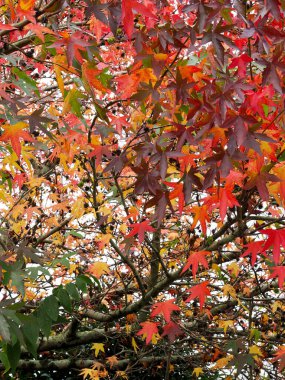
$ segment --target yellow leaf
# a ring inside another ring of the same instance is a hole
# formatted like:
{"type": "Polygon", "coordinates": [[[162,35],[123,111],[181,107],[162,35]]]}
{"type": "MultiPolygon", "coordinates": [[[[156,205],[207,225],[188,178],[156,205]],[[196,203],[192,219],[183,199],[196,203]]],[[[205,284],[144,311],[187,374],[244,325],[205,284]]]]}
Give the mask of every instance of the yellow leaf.
{"type": "Polygon", "coordinates": [[[198,367],[194,368],[194,369],[192,373],[192,375],[196,375],[194,376],[198,377],[203,373],[203,369],[201,367],[198,367]]]}
{"type": "Polygon", "coordinates": [[[128,377],[125,371],[116,371],[116,375],[115,378],[121,378],[125,380],[128,380],[128,377]]]}
{"type": "Polygon", "coordinates": [[[84,199],[83,197],[78,199],[73,203],[71,210],[71,213],[74,218],[79,218],[84,215],[85,211],[84,205],[85,201],[85,197],[84,199]]]}
{"type": "Polygon", "coordinates": [[[240,269],[237,263],[235,262],[231,263],[231,264],[227,266],[227,270],[231,273],[229,274],[233,274],[235,278],[236,277],[237,277],[240,271],[240,269]]]}
{"type": "Polygon", "coordinates": [[[276,312],[278,308],[282,309],[282,303],[279,301],[275,301],[272,306],[272,310],[274,314],[276,312]]]}
{"type": "Polygon", "coordinates": [[[87,379],[88,375],[89,376],[91,380],[101,380],[99,379],[105,376],[107,376],[105,371],[100,371],[92,369],[86,368],[84,368],[80,373],[81,376],[83,376],[83,380],[87,379]]]}
{"type": "Polygon", "coordinates": [[[223,286],[223,295],[225,296],[230,295],[233,299],[237,299],[236,292],[235,290],[231,285],[227,284],[223,286]]]}
{"type": "Polygon", "coordinates": [[[224,329],[224,333],[226,334],[228,327],[232,326],[234,325],[234,321],[232,320],[228,320],[226,321],[221,321],[219,322],[219,326],[223,328],[224,329]]]}
{"type": "Polygon", "coordinates": [[[135,352],[137,353],[138,352],[138,348],[139,348],[134,338],[132,338],[132,345],[133,347],[135,352]]]}
{"type": "Polygon", "coordinates": [[[214,369],[220,369],[226,367],[231,360],[232,360],[233,356],[234,355],[230,355],[224,358],[219,359],[215,364],[214,369]]]}
{"type": "Polygon", "coordinates": [[[153,334],[151,340],[152,344],[155,344],[153,345],[157,344],[158,340],[160,339],[160,335],[157,333],[155,334],[153,334]]]}
{"type": "Polygon", "coordinates": [[[249,353],[254,356],[263,356],[263,355],[259,347],[255,345],[251,346],[249,349],[249,353]]]}
{"type": "Polygon", "coordinates": [[[90,273],[97,278],[100,278],[102,275],[107,274],[110,272],[109,268],[107,264],[103,262],[95,262],[89,266],[88,271],[90,273]]]}
{"type": "Polygon", "coordinates": [[[94,343],[91,348],[95,350],[95,357],[97,357],[98,356],[100,351],[104,353],[105,352],[104,348],[104,344],[102,343],[94,343]]]}

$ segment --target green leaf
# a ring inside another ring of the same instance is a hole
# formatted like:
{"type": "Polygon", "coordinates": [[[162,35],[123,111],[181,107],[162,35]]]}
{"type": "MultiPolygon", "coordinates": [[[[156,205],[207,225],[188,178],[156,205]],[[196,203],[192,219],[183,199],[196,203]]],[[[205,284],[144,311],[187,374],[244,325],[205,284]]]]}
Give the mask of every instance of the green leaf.
{"type": "Polygon", "coordinates": [[[52,322],[51,318],[47,314],[44,308],[43,309],[43,304],[41,304],[36,313],[39,326],[44,335],[47,337],[49,336],[51,330],[52,322]]]}
{"type": "Polygon", "coordinates": [[[1,351],[0,354],[0,360],[4,366],[5,370],[4,374],[9,371],[11,367],[7,356],[7,353],[3,351],[1,351]]]}
{"type": "Polygon", "coordinates": [[[53,321],[56,321],[58,317],[59,313],[59,307],[57,298],[53,295],[51,295],[44,299],[42,306],[43,307],[45,311],[53,321]]]}
{"type": "Polygon", "coordinates": [[[12,73],[16,75],[18,78],[18,80],[13,79],[13,83],[19,87],[28,95],[32,95],[34,91],[34,93],[39,97],[40,97],[40,94],[35,81],[24,72],[21,70],[15,67],[12,69],[12,73]]]}
{"type": "Polygon", "coordinates": [[[60,303],[64,308],[66,310],[70,312],[72,312],[72,303],[68,293],[65,289],[61,288],[59,288],[57,294],[56,294],[58,299],[60,303]]]}
{"type": "Polygon", "coordinates": [[[76,278],[76,286],[84,293],[88,292],[87,291],[87,285],[91,285],[93,284],[91,279],[88,277],[84,275],[81,275],[76,278]]]}
{"type": "Polygon", "coordinates": [[[66,236],[70,235],[81,238],[81,239],[85,237],[84,236],[76,231],[74,230],[72,230],[65,234],[65,236],[66,236]]]}
{"type": "Polygon", "coordinates": [[[10,273],[12,274],[11,275],[12,285],[16,287],[17,289],[21,294],[23,296],[25,295],[24,278],[24,272],[22,271],[14,271],[10,273]]]}
{"type": "Polygon", "coordinates": [[[94,102],[95,108],[98,115],[100,119],[104,120],[105,121],[109,124],[109,118],[108,120],[106,109],[102,108],[98,103],[94,102]]]}
{"type": "Polygon", "coordinates": [[[66,286],[66,289],[70,296],[76,301],[80,301],[80,296],[76,286],[72,283],[68,283],[66,286]]]}
{"type": "Polygon", "coordinates": [[[9,344],[8,343],[6,352],[12,371],[14,372],[18,364],[20,358],[21,352],[21,347],[19,342],[18,341],[13,345],[9,344]]]}
{"type": "Polygon", "coordinates": [[[26,346],[29,352],[35,357],[37,357],[38,339],[39,335],[39,331],[40,329],[36,318],[32,317],[28,317],[27,320],[22,327],[22,329],[25,341],[26,346]]]}
{"type": "Polygon", "coordinates": [[[4,317],[4,316],[0,314],[0,335],[4,341],[5,341],[9,342],[11,339],[9,324],[8,323],[4,317]]]}

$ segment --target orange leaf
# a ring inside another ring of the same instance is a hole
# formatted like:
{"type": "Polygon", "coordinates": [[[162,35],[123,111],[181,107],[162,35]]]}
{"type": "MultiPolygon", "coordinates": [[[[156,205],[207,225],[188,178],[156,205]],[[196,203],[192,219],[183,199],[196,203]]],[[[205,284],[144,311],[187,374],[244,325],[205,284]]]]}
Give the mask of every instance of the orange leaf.
{"type": "Polygon", "coordinates": [[[110,272],[109,268],[107,264],[103,262],[96,262],[92,264],[91,264],[88,269],[88,272],[97,278],[100,278],[102,275],[107,274],[110,272]]]}
{"type": "Polygon", "coordinates": [[[19,6],[22,11],[29,11],[34,8],[35,2],[35,0],[19,0],[19,6]]]}
{"type": "Polygon", "coordinates": [[[21,149],[20,138],[26,141],[34,142],[33,141],[35,140],[30,136],[31,135],[27,132],[23,130],[29,126],[25,123],[23,122],[19,122],[13,125],[10,125],[6,124],[1,126],[4,130],[4,134],[0,137],[0,141],[4,141],[5,142],[10,141],[13,149],[17,155],[19,157],[21,153],[21,149]]]}

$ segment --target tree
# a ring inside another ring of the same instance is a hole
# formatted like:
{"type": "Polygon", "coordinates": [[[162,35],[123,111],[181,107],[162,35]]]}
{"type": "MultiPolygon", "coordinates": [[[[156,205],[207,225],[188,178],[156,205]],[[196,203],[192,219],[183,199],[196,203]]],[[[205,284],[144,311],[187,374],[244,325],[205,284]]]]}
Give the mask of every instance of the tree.
{"type": "Polygon", "coordinates": [[[59,379],[136,379],[139,375],[146,379],[281,379],[285,365],[284,294],[285,264],[285,126],[284,107],[285,41],[284,18],[285,4],[283,0],[155,0],[68,0],[1,0],[0,22],[1,103],[0,108],[1,202],[0,239],[1,251],[0,356],[3,377],[59,379]]]}

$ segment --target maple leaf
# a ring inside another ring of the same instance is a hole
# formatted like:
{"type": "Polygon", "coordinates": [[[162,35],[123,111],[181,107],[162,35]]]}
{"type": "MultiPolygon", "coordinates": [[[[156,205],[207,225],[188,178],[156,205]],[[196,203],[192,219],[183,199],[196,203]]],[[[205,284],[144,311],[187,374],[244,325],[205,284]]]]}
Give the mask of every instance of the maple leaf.
{"type": "Polygon", "coordinates": [[[227,209],[228,207],[239,206],[240,206],[239,202],[237,200],[232,194],[232,187],[224,187],[226,188],[221,188],[219,192],[220,205],[219,205],[221,220],[223,221],[226,215],[227,209]]]}
{"type": "Polygon", "coordinates": [[[195,214],[192,224],[191,229],[194,229],[198,221],[199,221],[202,229],[203,234],[206,235],[207,230],[206,223],[210,221],[208,210],[209,207],[206,205],[202,205],[204,206],[196,206],[192,207],[191,211],[195,214]]]}
{"type": "Polygon", "coordinates": [[[179,311],[180,309],[180,307],[174,304],[175,299],[172,299],[162,302],[155,303],[153,306],[153,310],[151,314],[151,317],[153,317],[160,314],[163,315],[164,318],[166,322],[170,322],[170,316],[173,310],[174,311],[179,311]]]}
{"type": "Polygon", "coordinates": [[[238,75],[240,78],[244,78],[246,76],[246,72],[247,64],[253,61],[253,59],[249,56],[247,54],[243,54],[238,57],[234,58],[233,57],[231,64],[227,67],[231,68],[236,67],[238,68],[238,75]]]}
{"type": "Polygon", "coordinates": [[[245,247],[247,247],[246,251],[241,255],[241,257],[245,257],[251,255],[251,265],[254,266],[256,262],[257,258],[257,254],[261,253],[264,251],[263,246],[265,241],[261,240],[263,241],[257,241],[251,242],[245,245],[245,247]]]}
{"type": "Polygon", "coordinates": [[[178,197],[178,205],[179,213],[181,216],[183,209],[183,208],[185,201],[183,189],[183,183],[178,183],[168,182],[164,181],[164,185],[165,183],[166,185],[174,188],[174,190],[170,192],[169,197],[169,199],[174,199],[178,197]]]}
{"type": "Polygon", "coordinates": [[[155,14],[151,12],[150,7],[146,7],[144,4],[140,3],[136,0],[122,0],[122,19],[124,28],[128,38],[131,39],[134,28],[134,11],[144,16],[152,19],[156,19],[157,18],[155,14]]]}
{"type": "Polygon", "coordinates": [[[33,9],[35,2],[35,0],[19,0],[18,4],[21,10],[24,11],[31,11],[29,10],[33,9]]]}
{"type": "Polygon", "coordinates": [[[27,131],[23,130],[29,126],[25,123],[23,122],[19,122],[11,125],[5,124],[1,126],[4,130],[4,132],[0,138],[0,141],[4,141],[5,142],[10,141],[13,149],[17,155],[19,157],[21,153],[21,149],[20,138],[26,141],[32,142],[35,141],[27,131]]]}
{"type": "Polygon", "coordinates": [[[136,235],[138,235],[139,239],[139,242],[142,243],[144,239],[144,236],[146,232],[155,232],[155,228],[154,228],[149,224],[152,223],[148,220],[144,220],[143,222],[139,223],[135,223],[130,225],[130,228],[132,228],[132,231],[125,237],[127,238],[132,237],[136,235]]]}
{"type": "Polygon", "coordinates": [[[280,360],[280,361],[278,369],[281,372],[285,367],[285,346],[280,346],[278,350],[278,351],[273,355],[277,357],[271,361],[273,362],[277,362],[276,361],[280,360]]]}
{"type": "Polygon", "coordinates": [[[269,277],[269,279],[272,278],[278,277],[278,285],[281,290],[282,290],[285,279],[285,266],[277,266],[272,268],[273,270],[273,271],[269,277]]]}
{"type": "Polygon", "coordinates": [[[190,253],[190,256],[189,256],[186,264],[183,269],[181,273],[182,274],[190,268],[190,266],[192,266],[192,270],[193,276],[195,279],[199,264],[203,266],[204,268],[208,268],[208,263],[205,257],[205,256],[210,254],[212,252],[206,251],[198,251],[200,252],[196,252],[190,253]]]}
{"type": "Polygon", "coordinates": [[[107,361],[110,366],[111,369],[114,365],[117,365],[118,361],[118,360],[117,356],[114,355],[109,357],[108,356],[107,361]]]}
{"type": "Polygon", "coordinates": [[[210,295],[210,290],[206,287],[209,285],[209,281],[205,281],[201,283],[190,288],[187,292],[190,292],[191,294],[186,300],[185,302],[187,303],[196,298],[199,298],[200,306],[201,311],[202,309],[207,295],[210,295]]]}
{"type": "Polygon", "coordinates": [[[146,321],[139,324],[142,326],[142,329],[137,332],[137,335],[142,335],[146,340],[146,344],[148,344],[152,341],[154,336],[157,334],[158,334],[158,328],[157,326],[158,324],[154,322],[146,321]]]}
{"type": "Polygon", "coordinates": [[[107,264],[103,262],[96,262],[92,264],[88,267],[88,272],[97,278],[100,278],[102,275],[107,274],[110,272],[109,268],[107,264]]]}
{"type": "Polygon", "coordinates": [[[260,234],[261,233],[268,235],[268,237],[267,241],[266,241],[263,249],[265,250],[273,246],[273,259],[275,264],[278,264],[280,261],[280,252],[281,254],[280,246],[284,246],[282,247],[285,248],[285,229],[279,229],[275,230],[271,229],[266,229],[268,230],[260,230],[260,234]]]}
{"type": "Polygon", "coordinates": [[[171,343],[175,340],[177,336],[179,336],[183,334],[183,330],[181,329],[179,325],[178,325],[172,321],[171,321],[164,326],[163,325],[163,330],[162,337],[167,336],[169,340],[171,343]]]}
{"type": "Polygon", "coordinates": [[[97,357],[101,351],[102,352],[104,353],[105,352],[104,345],[103,343],[94,343],[91,348],[95,350],[95,357],[97,357]]]}

